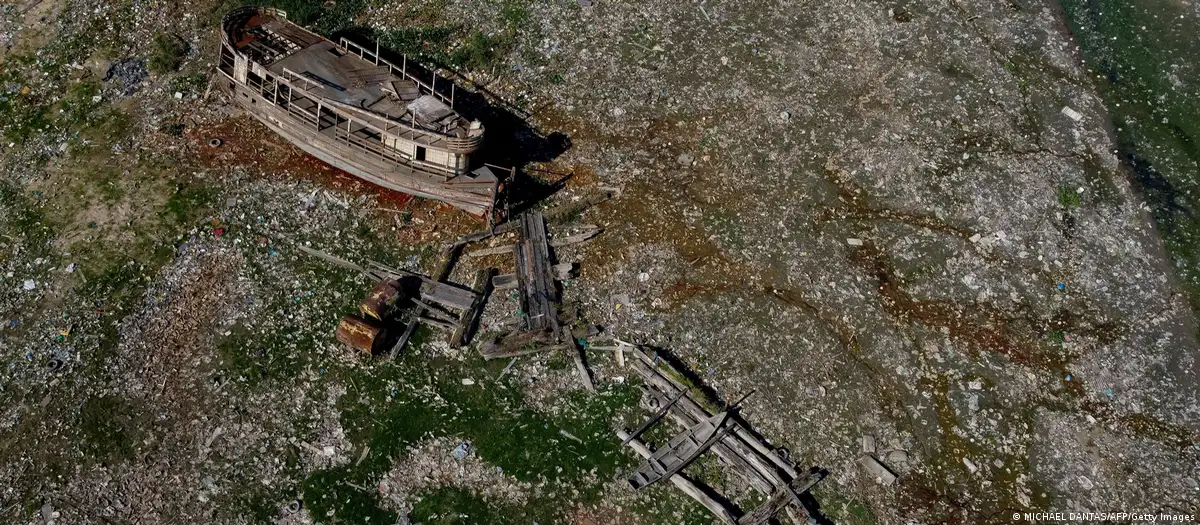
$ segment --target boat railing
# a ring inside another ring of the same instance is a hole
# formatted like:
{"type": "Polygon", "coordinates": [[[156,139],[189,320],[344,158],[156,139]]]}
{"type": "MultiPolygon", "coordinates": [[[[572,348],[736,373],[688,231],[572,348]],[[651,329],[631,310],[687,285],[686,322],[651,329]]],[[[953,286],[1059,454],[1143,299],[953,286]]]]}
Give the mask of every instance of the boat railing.
{"type": "MultiPolygon", "coordinates": [[[[381,132],[395,135],[394,130],[391,126],[418,134],[432,136],[445,144],[439,145],[439,149],[444,149],[453,153],[466,154],[473,152],[481,146],[483,139],[483,134],[479,133],[465,137],[457,137],[449,136],[439,133],[383,115],[378,114],[366,109],[321,97],[313,93],[311,88],[319,85],[306,76],[286,68],[282,68],[285,76],[304,83],[304,88],[295,87],[290,81],[284,81],[290,87],[301,91],[313,98],[323,100],[325,104],[341,109],[343,113],[348,112],[353,112],[384,123],[384,127],[370,126],[381,132]]],[[[361,119],[366,126],[371,124],[361,119]]]]}
{"type": "Polygon", "coordinates": [[[374,62],[376,66],[386,65],[393,74],[398,74],[403,78],[412,81],[425,91],[439,98],[453,109],[456,84],[451,81],[450,93],[448,97],[436,90],[436,83],[438,75],[434,72],[430,83],[426,83],[407,70],[407,55],[402,55],[402,64],[398,67],[380,56],[379,44],[377,40],[374,52],[344,37],[340,41],[340,46],[348,51],[355,52],[351,48],[355,49],[361,59],[374,62]]]}

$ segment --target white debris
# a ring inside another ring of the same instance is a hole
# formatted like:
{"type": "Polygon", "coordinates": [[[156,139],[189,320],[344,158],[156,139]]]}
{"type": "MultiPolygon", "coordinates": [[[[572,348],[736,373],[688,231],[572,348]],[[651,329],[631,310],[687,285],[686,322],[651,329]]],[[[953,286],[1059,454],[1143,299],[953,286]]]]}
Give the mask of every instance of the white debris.
{"type": "Polygon", "coordinates": [[[981,240],[982,236],[983,235],[977,233],[973,235],[969,238],[969,242],[975,243],[979,242],[981,240]]]}
{"type": "Polygon", "coordinates": [[[853,246],[861,246],[863,245],[863,241],[861,239],[855,238],[847,238],[846,241],[848,245],[853,246]]]}
{"type": "Polygon", "coordinates": [[[862,452],[868,454],[873,454],[876,450],[876,441],[873,436],[865,434],[861,436],[861,444],[862,452]]]}
{"type": "Polygon", "coordinates": [[[964,457],[962,461],[969,471],[972,474],[978,471],[978,466],[968,459],[964,457]]]}
{"type": "Polygon", "coordinates": [[[33,291],[36,287],[36,281],[30,279],[23,282],[23,290],[28,291],[33,291]]]}
{"type": "Polygon", "coordinates": [[[876,482],[886,485],[890,485],[896,481],[896,476],[888,469],[877,461],[873,456],[863,454],[859,459],[858,462],[869,474],[873,476],[876,482]]]}
{"type": "Polygon", "coordinates": [[[468,378],[464,378],[461,380],[461,384],[466,386],[470,386],[475,384],[475,380],[468,378]]]}
{"type": "Polygon", "coordinates": [[[1077,122],[1082,120],[1083,116],[1082,114],[1068,106],[1064,106],[1060,112],[1073,120],[1077,122]]]}

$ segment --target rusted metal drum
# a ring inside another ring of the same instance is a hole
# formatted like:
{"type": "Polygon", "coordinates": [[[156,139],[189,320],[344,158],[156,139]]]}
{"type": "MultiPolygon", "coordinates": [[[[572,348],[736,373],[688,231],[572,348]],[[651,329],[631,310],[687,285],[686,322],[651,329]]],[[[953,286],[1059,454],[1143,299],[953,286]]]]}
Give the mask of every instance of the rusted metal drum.
{"type": "Polygon", "coordinates": [[[391,316],[396,306],[404,295],[396,281],[388,280],[382,280],[374,287],[360,303],[359,308],[363,317],[380,320],[384,320],[391,316]]]}
{"type": "Polygon", "coordinates": [[[374,354],[377,346],[381,345],[385,337],[385,329],[372,321],[351,315],[343,317],[336,330],[336,336],[337,340],[357,350],[374,354]]]}

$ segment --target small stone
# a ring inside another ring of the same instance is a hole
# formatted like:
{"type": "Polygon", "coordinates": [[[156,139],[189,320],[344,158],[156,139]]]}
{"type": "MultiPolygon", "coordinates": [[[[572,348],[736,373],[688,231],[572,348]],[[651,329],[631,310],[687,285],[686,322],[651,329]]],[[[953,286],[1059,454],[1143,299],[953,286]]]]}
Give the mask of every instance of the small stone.
{"type": "Polygon", "coordinates": [[[978,380],[975,380],[968,382],[968,388],[971,390],[981,390],[983,387],[982,381],[978,380]]]}
{"type": "Polygon", "coordinates": [[[978,471],[978,466],[968,459],[964,457],[962,460],[964,464],[967,468],[972,474],[978,471]]]}
{"type": "Polygon", "coordinates": [[[855,238],[847,238],[846,241],[848,245],[853,246],[861,246],[863,245],[863,241],[861,239],[855,238]]]}
{"type": "Polygon", "coordinates": [[[30,279],[23,282],[23,290],[27,291],[31,291],[35,289],[37,284],[36,281],[30,279]]]}
{"type": "Polygon", "coordinates": [[[183,97],[183,93],[181,92],[175,92],[174,94],[174,98],[177,100],[181,100],[183,97]]]}
{"type": "Polygon", "coordinates": [[[639,282],[646,282],[649,280],[650,276],[647,272],[643,272],[639,273],[638,278],[639,282]]]}
{"type": "Polygon", "coordinates": [[[475,384],[475,380],[468,378],[464,378],[461,380],[461,384],[466,386],[470,386],[475,384]]]}
{"type": "Polygon", "coordinates": [[[690,154],[685,153],[678,156],[677,161],[681,166],[687,167],[692,165],[694,161],[694,156],[690,154]]]}
{"type": "Polygon", "coordinates": [[[861,444],[862,452],[868,454],[873,454],[876,449],[876,441],[873,435],[861,435],[861,444]]]}
{"type": "Polygon", "coordinates": [[[780,120],[785,123],[790,121],[791,115],[791,113],[787,111],[782,111],[779,115],[780,120]]]}
{"type": "Polygon", "coordinates": [[[889,463],[894,464],[902,464],[907,462],[908,457],[908,453],[903,450],[893,450],[888,452],[886,458],[889,463]]]}
{"type": "Polygon", "coordinates": [[[973,243],[977,243],[982,239],[982,235],[981,235],[977,233],[977,234],[972,235],[969,239],[969,241],[973,243]]]}
{"type": "Polygon", "coordinates": [[[1079,485],[1086,490],[1090,490],[1094,488],[1094,484],[1088,477],[1081,475],[1078,477],[1079,485]]]}
{"type": "Polygon", "coordinates": [[[328,457],[331,457],[335,455],[335,448],[332,446],[325,446],[323,449],[323,454],[328,457]]]}

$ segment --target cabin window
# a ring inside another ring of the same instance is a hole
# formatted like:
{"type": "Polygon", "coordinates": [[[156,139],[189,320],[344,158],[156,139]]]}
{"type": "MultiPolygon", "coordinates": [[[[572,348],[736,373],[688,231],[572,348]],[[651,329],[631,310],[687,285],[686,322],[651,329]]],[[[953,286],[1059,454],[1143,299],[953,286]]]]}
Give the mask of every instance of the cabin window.
{"type": "Polygon", "coordinates": [[[417,146],[414,158],[418,161],[426,161],[426,148],[421,146],[417,146]]]}

